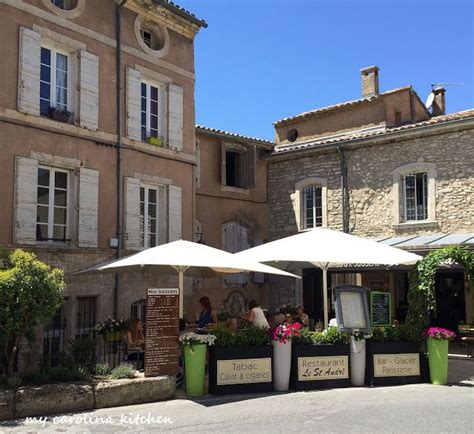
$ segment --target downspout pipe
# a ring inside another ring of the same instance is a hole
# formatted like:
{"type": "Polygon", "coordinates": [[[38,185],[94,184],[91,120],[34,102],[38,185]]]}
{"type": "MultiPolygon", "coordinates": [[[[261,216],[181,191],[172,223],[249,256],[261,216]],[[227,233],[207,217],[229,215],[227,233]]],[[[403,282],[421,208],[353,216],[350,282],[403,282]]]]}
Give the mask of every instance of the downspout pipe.
{"type": "Polygon", "coordinates": [[[347,173],[347,169],[346,160],[343,148],[341,146],[337,146],[337,151],[339,155],[340,159],[341,185],[341,209],[343,232],[348,233],[349,231],[349,213],[348,202],[347,173]]]}
{"type": "MultiPolygon", "coordinates": [[[[123,214],[122,210],[123,204],[122,159],[122,137],[123,133],[122,128],[122,118],[121,93],[122,85],[121,62],[121,11],[127,0],[123,0],[116,5],[115,23],[116,45],[116,123],[117,145],[116,161],[117,169],[116,175],[117,179],[117,207],[116,211],[117,229],[117,250],[116,255],[118,259],[122,256],[123,242],[123,214]]],[[[118,296],[120,284],[120,277],[118,273],[115,276],[115,281],[113,297],[113,316],[117,318],[118,304],[118,296]]]]}

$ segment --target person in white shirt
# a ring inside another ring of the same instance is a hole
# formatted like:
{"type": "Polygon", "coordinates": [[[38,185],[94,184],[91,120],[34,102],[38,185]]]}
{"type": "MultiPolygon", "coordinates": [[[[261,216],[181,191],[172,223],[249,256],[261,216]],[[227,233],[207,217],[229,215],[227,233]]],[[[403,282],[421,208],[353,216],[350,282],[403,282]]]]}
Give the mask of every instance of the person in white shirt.
{"type": "Polygon", "coordinates": [[[246,315],[242,317],[245,321],[257,327],[266,329],[269,328],[269,324],[265,316],[263,311],[254,300],[249,300],[249,310],[246,315]]]}

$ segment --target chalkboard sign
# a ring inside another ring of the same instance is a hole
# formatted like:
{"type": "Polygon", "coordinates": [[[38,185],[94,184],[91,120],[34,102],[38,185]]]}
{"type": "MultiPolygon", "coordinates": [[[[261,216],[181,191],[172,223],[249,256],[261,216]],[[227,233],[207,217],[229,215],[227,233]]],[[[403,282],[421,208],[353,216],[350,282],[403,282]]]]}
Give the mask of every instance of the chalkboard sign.
{"type": "Polygon", "coordinates": [[[146,324],[145,349],[145,377],[161,375],[176,375],[179,371],[179,345],[178,341],[179,327],[179,288],[151,288],[147,291],[146,324]]]}
{"type": "Polygon", "coordinates": [[[372,326],[387,326],[391,325],[391,293],[385,292],[372,291],[370,294],[370,301],[371,323],[372,326]]]}
{"type": "Polygon", "coordinates": [[[334,288],[337,324],[340,331],[345,332],[362,331],[360,332],[370,333],[370,325],[368,304],[367,297],[367,288],[354,285],[342,285],[334,288]]]}

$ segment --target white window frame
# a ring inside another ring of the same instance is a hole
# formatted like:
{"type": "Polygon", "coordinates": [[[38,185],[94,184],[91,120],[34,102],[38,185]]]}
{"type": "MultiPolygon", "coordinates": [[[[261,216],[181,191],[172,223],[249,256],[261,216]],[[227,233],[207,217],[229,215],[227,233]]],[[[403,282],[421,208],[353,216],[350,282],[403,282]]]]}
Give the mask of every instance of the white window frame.
{"type": "MultiPolygon", "coordinates": [[[[38,170],[43,169],[50,171],[49,182],[48,223],[47,222],[48,232],[48,240],[37,240],[37,243],[65,243],[71,240],[71,213],[72,187],[71,189],[72,181],[72,175],[71,171],[54,167],[42,165],[38,165],[38,170]],[[67,176],[67,189],[66,191],[67,195],[66,202],[66,222],[65,226],[66,230],[65,235],[65,240],[53,240],[54,230],[54,192],[55,188],[54,181],[56,172],[65,173],[67,176]]],[[[40,186],[38,183],[38,188],[45,188],[45,186],[40,186]]],[[[35,230],[40,224],[36,222],[35,230]]],[[[38,192],[36,192],[36,198],[38,201],[38,192]]],[[[37,206],[46,206],[41,204],[37,203],[37,206]]],[[[41,224],[43,227],[45,224],[41,224]]]]}
{"type": "Polygon", "coordinates": [[[436,181],[437,171],[435,163],[422,162],[411,163],[401,166],[392,171],[393,180],[392,183],[392,228],[396,230],[417,227],[438,228],[439,224],[436,220],[436,181]],[[404,184],[403,180],[406,175],[414,174],[417,173],[427,173],[427,206],[428,218],[423,220],[406,220],[406,212],[404,184]]]}
{"type": "MultiPolygon", "coordinates": [[[[139,233],[140,243],[140,249],[144,249],[160,245],[160,223],[162,216],[161,217],[160,200],[160,186],[141,183],[140,182],[139,191],[141,195],[141,190],[143,187],[145,191],[144,198],[144,210],[143,233],[143,246],[141,240],[142,233],[141,228],[139,233]],[[156,194],[156,212],[155,235],[155,245],[153,246],[148,245],[148,207],[149,203],[148,198],[148,194],[149,190],[155,190],[156,194]]],[[[140,221],[141,219],[141,198],[139,198],[140,206],[140,221]]]]}
{"type": "MultiPolygon", "coordinates": [[[[50,67],[51,71],[50,82],[50,107],[57,107],[56,94],[56,60],[57,58],[56,54],[61,54],[67,57],[67,99],[66,103],[67,105],[66,110],[72,113],[73,101],[73,97],[72,97],[74,90],[72,86],[74,65],[72,56],[70,51],[59,48],[52,44],[46,43],[42,41],[41,47],[50,50],[51,54],[51,63],[50,67]]],[[[40,111],[41,109],[41,95],[40,97],[40,111]]],[[[40,77],[40,87],[41,85],[41,75],[40,77]]],[[[41,58],[40,60],[40,66],[41,64],[41,58]]]]}
{"type": "Polygon", "coordinates": [[[296,183],[294,192],[290,196],[292,203],[295,217],[295,221],[298,231],[303,231],[313,229],[313,227],[327,227],[328,222],[327,209],[327,179],[316,177],[308,177],[296,183]],[[321,226],[306,227],[306,221],[305,189],[313,186],[321,188],[322,223],[321,226]]]}
{"type": "Polygon", "coordinates": [[[140,88],[140,132],[145,125],[146,134],[146,137],[141,136],[143,141],[150,137],[151,123],[151,108],[150,87],[156,88],[158,92],[158,101],[157,114],[158,118],[157,129],[157,137],[162,137],[164,146],[165,142],[165,133],[167,125],[166,116],[166,109],[165,105],[166,99],[166,86],[160,83],[142,78],[140,88]],[[146,117],[145,124],[143,126],[141,117],[142,113],[141,105],[142,95],[142,84],[146,85],[147,92],[146,103],[146,117]]]}
{"type": "Polygon", "coordinates": [[[411,222],[424,221],[428,220],[428,176],[427,172],[419,172],[409,173],[402,176],[402,182],[403,204],[403,218],[404,222],[411,222]],[[408,218],[408,207],[407,184],[407,177],[414,177],[414,196],[415,204],[414,208],[415,218],[408,218]],[[417,201],[418,192],[416,184],[416,175],[425,175],[422,196],[423,194],[423,211],[422,209],[423,218],[419,218],[418,212],[417,201]]]}
{"type": "Polygon", "coordinates": [[[304,229],[310,229],[318,227],[322,227],[322,217],[323,213],[322,196],[322,185],[313,184],[307,186],[303,188],[302,192],[303,210],[303,225],[304,229]],[[313,197],[313,205],[312,209],[313,217],[313,223],[310,227],[308,224],[307,215],[308,208],[307,210],[306,192],[308,189],[312,189],[313,197]],[[316,211],[317,207],[316,206],[315,196],[314,198],[316,188],[321,190],[321,224],[317,225],[316,211]]]}

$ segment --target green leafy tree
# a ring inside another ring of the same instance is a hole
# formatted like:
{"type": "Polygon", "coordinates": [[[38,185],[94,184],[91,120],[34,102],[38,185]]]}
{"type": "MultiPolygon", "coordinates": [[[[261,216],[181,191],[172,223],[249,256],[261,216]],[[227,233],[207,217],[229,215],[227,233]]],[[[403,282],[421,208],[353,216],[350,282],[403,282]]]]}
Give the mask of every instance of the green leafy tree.
{"type": "Polygon", "coordinates": [[[64,287],[64,278],[63,271],[59,269],[52,269],[44,263],[38,260],[34,254],[17,249],[3,263],[9,265],[0,270],[0,341],[3,351],[2,371],[10,377],[13,373],[15,356],[18,350],[18,346],[21,338],[26,337],[31,343],[35,338],[35,328],[48,323],[52,318],[56,310],[62,303],[64,287]]]}

